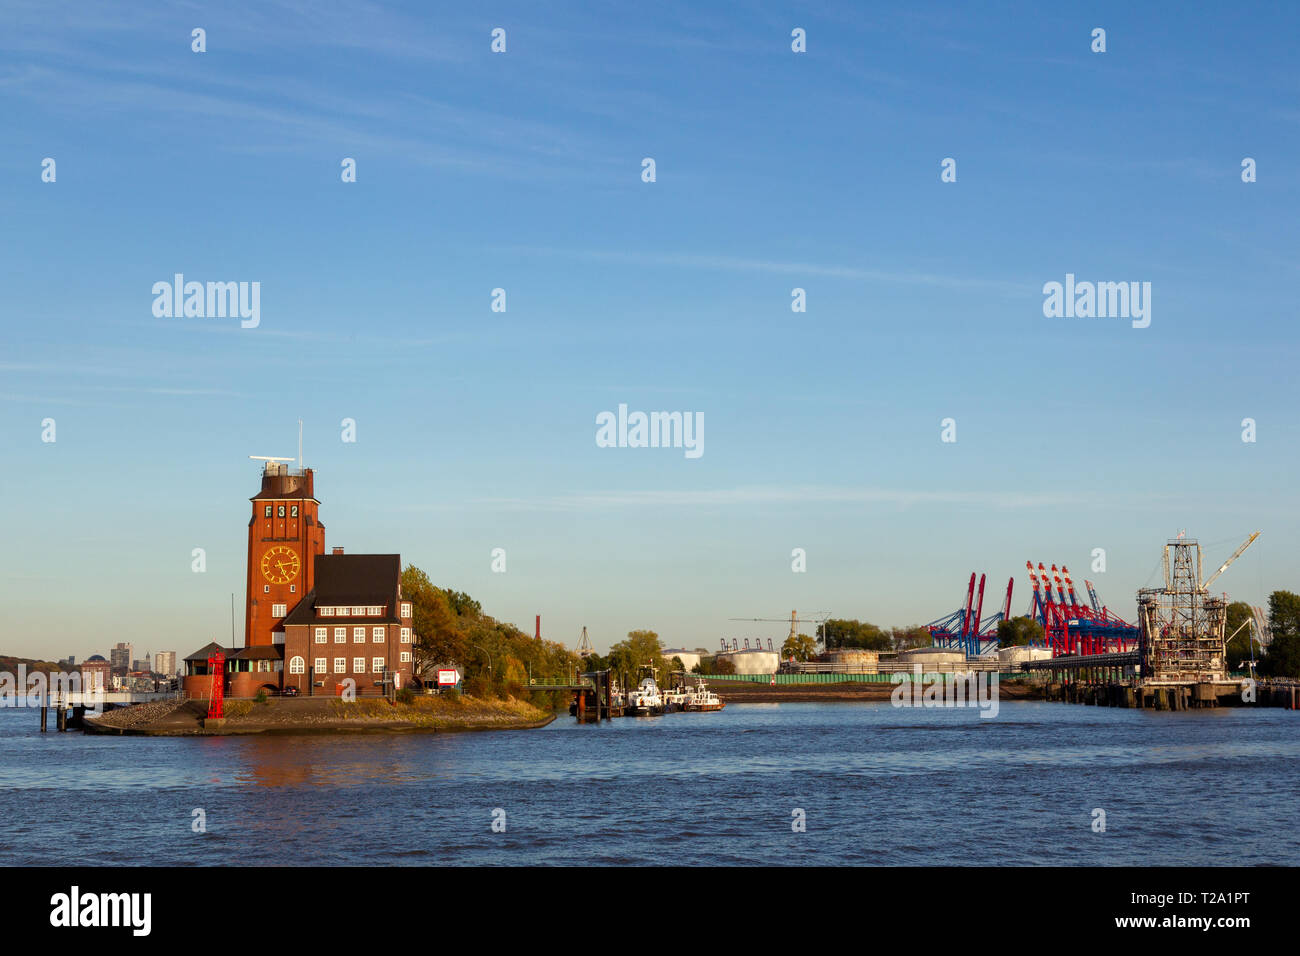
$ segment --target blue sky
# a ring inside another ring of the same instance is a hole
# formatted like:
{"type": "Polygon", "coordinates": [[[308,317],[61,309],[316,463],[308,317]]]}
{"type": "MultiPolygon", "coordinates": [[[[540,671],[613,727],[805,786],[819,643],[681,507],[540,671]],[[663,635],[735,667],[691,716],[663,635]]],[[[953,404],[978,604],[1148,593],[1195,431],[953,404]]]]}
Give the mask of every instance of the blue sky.
{"type": "Polygon", "coordinates": [[[3,652],[80,658],[129,639],[141,650],[189,650],[229,635],[230,592],[242,607],[248,499],[259,487],[252,455],[295,455],[299,417],[331,546],[400,553],[439,583],[471,592],[492,614],[573,645],[585,624],[600,650],[636,627],[654,627],[669,645],[716,647],[721,637],[781,637],[785,628],[728,621],[821,610],[887,625],[932,621],[958,606],[971,570],[1016,580],[1015,610],[1027,606],[1026,560],[1066,563],[1128,618],[1167,537],[1186,527],[1216,565],[1253,529],[1265,534],[1220,584],[1254,604],[1275,588],[1299,589],[1295,327],[1300,85],[1291,50],[1300,15],[1286,5],[1236,5],[1216,14],[1173,3],[1134,12],[1127,5],[659,4],[495,4],[466,13],[419,4],[96,5],[7,2],[0,6],[0,253],[0,395],[3,652]],[[195,280],[261,282],[261,322],[152,316],[152,284],[180,272],[195,280]],[[703,413],[706,452],[596,447],[595,416],[618,407],[703,413]],[[1042,285],[1065,278],[1152,283],[1152,322],[1044,317],[1042,285]],[[1107,549],[1106,573],[1085,573],[1095,547],[1107,549]],[[357,159],[357,183],[340,182],[342,158],[357,159]],[[192,548],[207,549],[207,573],[191,573],[192,548]],[[1257,160],[1258,182],[1241,182],[1242,157],[1257,160]],[[957,182],[939,182],[944,157],[957,159],[957,182]],[[1090,52],[1092,28],[1107,30],[1107,52],[1090,52]],[[506,53],[490,52],[492,28],[507,30],[506,53]],[[207,53],[191,52],[192,28],[207,30],[207,53]],[[807,550],[807,573],[790,572],[794,547],[807,550]],[[807,290],[807,312],[790,311],[792,288],[807,290]],[[793,28],[807,30],[807,53],[790,51],[793,28]],[[57,182],[41,182],[42,158],[57,160],[57,182]],[[507,549],[507,573],[489,569],[495,547],[507,549]],[[657,182],[641,182],[642,158],[655,158],[657,182]],[[42,419],[56,419],[57,442],[41,442],[42,419]],[[1258,441],[1240,440],[1244,417],[1257,420],[1258,441]],[[496,287],[507,289],[507,312],[489,310],[496,287]],[[957,442],[939,441],[946,417],[957,420],[957,442]],[[357,421],[357,442],[341,441],[342,419],[357,421]]]}

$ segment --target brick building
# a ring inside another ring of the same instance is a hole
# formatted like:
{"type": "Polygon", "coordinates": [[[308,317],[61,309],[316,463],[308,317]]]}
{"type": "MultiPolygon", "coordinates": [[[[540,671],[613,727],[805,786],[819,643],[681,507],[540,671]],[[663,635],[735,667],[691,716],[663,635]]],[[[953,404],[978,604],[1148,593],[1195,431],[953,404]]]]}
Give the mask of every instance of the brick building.
{"type": "Polygon", "coordinates": [[[401,688],[409,685],[412,672],[412,613],[410,603],[400,599],[400,555],[347,555],[337,548],[333,553],[316,558],[315,587],[282,622],[285,669],[284,684],[307,694],[312,679],[326,694],[339,693],[344,679],[354,679],[357,694],[383,694],[386,680],[401,688]]]}
{"type": "Polygon", "coordinates": [[[211,682],[206,659],[218,649],[226,655],[225,692],[230,697],[253,697],[261,690],[273,695],[293,686],[301,695],[342,693],[350,679],[358,696],[379,695],[412,685],[413,622],[410,603],[401,598],[399,554],[345,555],[340,547],[325,555],[325,526],[320,522],[312,469],[291,470],[282,461],[268,460],[263,468],[261,489],[253,498],[248,533],[245,647],[229,650],[214,643],[185,658],[184,689],[195,697],[208,697],[211,682]]]}
{"type": "Polygon", "coordinates": [[[111,668],[111,663],[100,655],[93,655],[82,663],[80,669],[83,693],[107,692],[109,688],[109,676],[111,668]]]}

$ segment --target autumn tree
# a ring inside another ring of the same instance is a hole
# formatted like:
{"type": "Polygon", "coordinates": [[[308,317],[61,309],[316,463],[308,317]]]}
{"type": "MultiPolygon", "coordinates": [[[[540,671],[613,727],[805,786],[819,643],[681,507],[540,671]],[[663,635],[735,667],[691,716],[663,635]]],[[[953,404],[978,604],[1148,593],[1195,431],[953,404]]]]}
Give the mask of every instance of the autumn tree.
{"type": "Polygon", "coordinates": [[[448,600],[446,592],[431,583],[424,571],[409,564],[401,574],[401,592],[404,600],[411,602],[413,615],[413,630],[412,655],[415,673],[423,678],[431,668],[438,665],[462,660],[465,650],[464,640],[458,627],[457,617],[448,600]]]}

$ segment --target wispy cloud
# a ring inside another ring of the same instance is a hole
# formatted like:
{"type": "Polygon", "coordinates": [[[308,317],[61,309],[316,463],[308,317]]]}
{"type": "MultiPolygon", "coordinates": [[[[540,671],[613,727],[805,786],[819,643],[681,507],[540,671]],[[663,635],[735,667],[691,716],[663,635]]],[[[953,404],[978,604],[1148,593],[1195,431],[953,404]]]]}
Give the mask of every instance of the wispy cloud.
{"type": "Polygon", "coordinates": [[[797,262],[704,253],[688,254],[653,252],[624,252],[601,250],[582,250],[522,245],[495,246],[489,251],[519,255],[553,256],[587,261],[619,263],[636,266],[662,266],[720,271],[759,272],[798,276],[817,276],[857,281],[897,283],[961,289],[981,289],[1016,296],[1037,293],[1038,288],[1033,280],[1016,281],[1000,279],[985,279],[920,272],[881,270],[846,265],[797,262]]]}
{"type": "Polygon", "coordinates": [[[537,511],[578,511],[600,509],[645,507],[713,507],[785,504],[841,504],[910,506],[927,505],[979,506],[1003,509],[1033,509],[1100,504],[1094,496],[1065,493],[950,491],[927,491],[876,487],[854,488],[809,485],[805,486],[743,486],[715,489],[596,491],[554,496],[539,496],[526,498],[494,497],[471,499],[470,503],[502,510],[537,511]]]}

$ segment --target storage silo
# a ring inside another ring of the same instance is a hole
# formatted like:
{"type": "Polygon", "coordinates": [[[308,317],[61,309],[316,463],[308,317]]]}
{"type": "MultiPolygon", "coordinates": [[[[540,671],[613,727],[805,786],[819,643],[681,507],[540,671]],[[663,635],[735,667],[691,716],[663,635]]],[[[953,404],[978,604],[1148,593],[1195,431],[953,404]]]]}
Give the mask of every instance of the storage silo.
{"type": "Polygon", "coordinates": [[[1028,661],[1047,659],[1052,656],[1051,649],[1044,647],[1014,646],[999,649],[998,654],[999,663],[1003,670],[1014,670],[1022,663],[1028,661]]]}
{"type": "Polygon", "coordinates": [[[966,656],[963,651],[945,648],[927,647],[900,651],[897,655],[897,661],[910,667],[918,664],[924,673],[941,672],[954,672],[962,669],[966,662],[966,656]]]}
{"type": "Polygon", "coordinates": [[[720,652],[716,656],[717,661],[728,660],[733,664],[736,674],[775,674],[779,664],[779,655],[772,650],[745,648],[720,652]]]}
{"type": "Polygon", "coordinates": [[[679,658],[682,662],[686,673],[691,673],[693,668],[700,663],[701,656],[697,651],[689,650],[682,648],[671,648],[663,650],[663,656],[667,662],[671,662],[674,657],[679,658]]]}

